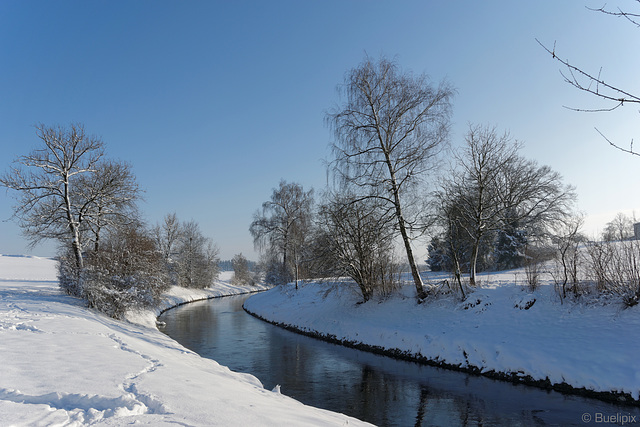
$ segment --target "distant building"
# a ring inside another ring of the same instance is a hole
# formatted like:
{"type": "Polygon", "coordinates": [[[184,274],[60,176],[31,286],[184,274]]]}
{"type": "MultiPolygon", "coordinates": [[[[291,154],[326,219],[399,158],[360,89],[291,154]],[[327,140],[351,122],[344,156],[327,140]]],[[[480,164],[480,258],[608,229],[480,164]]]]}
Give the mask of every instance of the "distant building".
{"type": "Polygon", "coordinates": [[[638,223],[634,223],[634,237],[636,240],[640,240],[640,222],[638,223]]]}

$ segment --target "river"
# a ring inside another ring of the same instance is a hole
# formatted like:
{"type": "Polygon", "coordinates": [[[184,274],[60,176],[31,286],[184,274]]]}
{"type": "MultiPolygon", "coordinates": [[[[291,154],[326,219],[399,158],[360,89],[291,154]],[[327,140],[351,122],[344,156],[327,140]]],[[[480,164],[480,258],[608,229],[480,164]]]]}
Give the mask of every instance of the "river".
{"type": "Polygon", "coordinates": [[[597,400],[499,381],[464,373],[394,359],[340,346],[297,334],[256,319],[243,311],[242,306],[247,294],[192,303],[169,310],[159,318],[167,324],[162,330],[175,340],[204,357],[211,358],[235,371],[249,373],[257,377],[268,390],[280,384],[281,392],[306,404],[339,412],[382,426],[450,426],[621,425],[640,425],[640,408],[614,405],[597,400]],[[611,419],[618,423],[605,423],[611,419]]]}

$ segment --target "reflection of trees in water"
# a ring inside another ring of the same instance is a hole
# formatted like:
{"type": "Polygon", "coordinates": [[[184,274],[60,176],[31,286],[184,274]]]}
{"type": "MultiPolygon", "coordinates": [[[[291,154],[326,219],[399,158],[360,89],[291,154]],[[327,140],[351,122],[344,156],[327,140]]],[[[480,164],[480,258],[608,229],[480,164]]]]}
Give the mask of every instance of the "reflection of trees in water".
{"type": "Polygon", "coordinates": [[[428,399],[431,395],[431,390],[426,387],[420,387],[416,382],[412,385],[390,373],[386,373],[368,365],[362,365],[361,379],[360,386],[351,390],[359,396],[353,396],[353,402],[360,402],[360,406],[355,408],[355,416],[364,419],[375,420],[374,423],[383,426],[407,426],[413,423],[418,426],[423,425],[423,421],[428,418],[428,399]],[[418,401],[416,413],[406,410],[417,405],[411,403],[416,400],[418,401]]]}
{"type": "Polygon", "coordinates": [[[175,334],[181,337],[180,343],[186,347],[196,352],[201,351],[202,344],[210,341],[210,336],[218,334],[219,325],[215,309],[203,302],[204,303],[194,303],[187,309],[171,311],[165,315],[174,319],[167,322],[167,327],[162,331],[171,336],[175,334]],[[202,327],[203,323],[207,325],[207,329],[202,327]]]}
{"type": "Polygon", "coordinates": [[[426,411],[426,406],[429,393],[428,388],[422,387],[420,391],[420,396],[417,416],[415,426],[417,427],[422,425],[426,411]]]}
{"type": "Polygon", "coordinates": [[[365,418],[366,413],[371,420],[371,414],[375,414],[374,418],[379,425],[391,425],[393,420],[389,413],[389,401],[393,399],[398,386],[388,378],[368,365],[363,365],[361,373],[361,382],[359,388],[353,387],[353,391],[359,394],[358,399],[354,400],[361,403],[359,408],[357,408],[359,418],[365,418]]]}
{"type": "Polygon", "coordinates": [[[229,305],[226,311],[229,311],[233,313],[233,320],[225,323],[230,326],[235,333],[234,337],[240,337],[241,340],[243,336],[246,336],[246,331],[249,326],[250,328],[250,322],[254,320],[250,317],[244,315],[244,310],[242,307],[245,299],[242,297],[234,297],[230,298],[229,305]],[[236,312],[242,312],[241,315],[235,315],[236,312]]]}
{"type": "Polygon", "coordinates": [[[311,371],[313,367],[314,354],[305,347],[294,341],[286,340],[273,334],[271,339],[278,338],[279,345],[270,345],[270,357],[271,367],[275,368],[272,372],[274,380],[283,386],[282,393],[295,396],[297,391],[307,389],[312,390],[316,388],[309,384],[313,382],[311,371]]]}
{"type": "Polygon", "coordinates": [[[420,389],[418,401],[418,408],[414,426],[416,427],[440,425],[445,426],[474,426],[483,425],[485,421],[478,406],[472,405],[471,402],[446,396],[439,395],[437,391],[431,390],[430,388],[423,385],[420,389]],[[453,421],[459,419],[459,424],[453,421]]]}
{"type": "Polygon", "coordinates": [[[505,413],[498,413],[487,406],[486,401],[468,396],[451,396],[423,385],[419,393],[417,414],[414,425],[418,427],[427,426],[459,426],[508,425],[529,426],[548,425],[545,421],[536,415],[537,412],[546,412],[548,411],[527,410],[523,409],[519,411],[514,408],[509,408],[506,402],[505,413]]]}
{"type": "MultiPolygon", "coordinates": [[[[359,387],[353,387],[349,390],[350,394],[344,398],[352,402],[352,414],[359,418],[373,420],[377,424],[383,426],[404,426],[413,424],[417,427],[422,426],[476,426],[486,424],[501,423],[500,417],[489,419],[485,416],[484,402],[467,400],[431,388],[424,384],[409,385],[404,381],[400,381],[393,375],[383,373],[368,365],[363,365],[361,372],[361,379],[359,387]],[[416,407],[415,412],[410,412],[406,408],[416,407]]],[[[505,424],[509,422],[508,418],[504,420],[505,424]]]]}

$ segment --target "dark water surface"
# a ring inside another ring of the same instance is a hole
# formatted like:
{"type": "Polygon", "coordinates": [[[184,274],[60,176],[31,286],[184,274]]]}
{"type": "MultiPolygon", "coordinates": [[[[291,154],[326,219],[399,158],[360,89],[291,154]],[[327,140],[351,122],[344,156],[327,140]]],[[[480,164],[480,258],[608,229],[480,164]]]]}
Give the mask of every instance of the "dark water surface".
{"type": "Polygon", "coordinates": [[[166,324],[163,331],[184,346],[235,371],[249,373],[259,378],[267,390],[281,384],[281,392],[306,404],[339,412],[382,426],[454,426],[621,425],[640,426],[640,408],[615,405],[577,396],[569,396],[532,387],[512,384],[458,372],[398,360],[336,345],[293,333],[254,318],[243,311],[242,304],[248,296],[244,295],[188,304],[168,311],[160,317],[166,324]]]}

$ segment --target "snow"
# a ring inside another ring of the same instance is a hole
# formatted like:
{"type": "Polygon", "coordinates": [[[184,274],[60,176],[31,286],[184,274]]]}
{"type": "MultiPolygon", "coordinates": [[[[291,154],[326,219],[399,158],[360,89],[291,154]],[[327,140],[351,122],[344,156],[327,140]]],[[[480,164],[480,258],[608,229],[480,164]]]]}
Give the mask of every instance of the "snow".
{"type": "MultiPolygon", "coordinates": [[[[161,303],[157,308],[150,310],[132,311],[127,313],[126,317],[130,322],[146,326],[152,328],[156,326],[156,318],[164,311],[170,308],[183,304],[191,302],[213,298],[240,294],[248,292],[248,288],[244,287],[231,285],[230,282],[233,276],[233,272],[229,271],[222,271],[218,279],[211,288],[203,289],[190,289],[176,286],[172,287],[163,295],[163,299],[161,303]]],[[[268,287],[260,284],[249,288],[250,291],[259,291],[268,289],[268,287]]]]}
{"type": "Polygon", "coordinates": [[[214,361],[203,358],[180,345],[155,328],[155,317],[162,309],[188,301],[216,296],[246,292],[243,288],[231,286],[225,276],[210,289],[199,291],[173,288],[167,295],[162,308],[156,311],[129,313],[128,322],[117,321],[86,308],[81,301],[63,294],[58,288],[56,277],[56,261],[46,258],[0,255],[0,425],[118,425],[129,424],[161,426],[178,424],[195,426],[228,425],[368,425],[354,418],[304,405],[280,393],[278,387],[272,391],[265,390],[258,379],[248,374],[235,373],[214,361]]]}
{"type": "MultiPolygon", "coordinates": [[[[403,287],[398,295],[374,299],[362,304],[355,284],[346,280],[335,282],[310,282],[302,285],[298,291],[291,285],[282,286],[250,297],[245,303],[246,310],[275,323],[290,325],[302,330],[346,341],[398,351],[402,353],[464,368],[476,368],[483,372],[496,372],[526,377],[598,392],[626,392],[637,400],[640,392],[640,342],[637,338],[640,327],[640,306],[625,309],[619,304],[604,304],[596,301],[560,303],[549,278],[533,293],[521,284],[524,280],[524,272],[517,270],[481,276],[482,286],[462,301],[450,295],[432,299],[417,305],[413,284],[403,287]]],[[[427,272],[424,277],[426,282],[443,279],[427,272]]]]}

